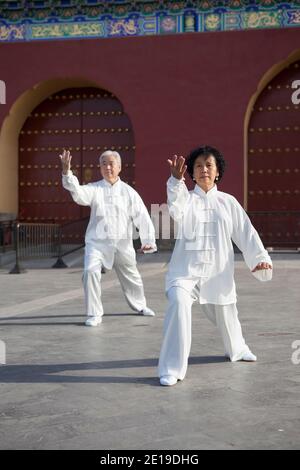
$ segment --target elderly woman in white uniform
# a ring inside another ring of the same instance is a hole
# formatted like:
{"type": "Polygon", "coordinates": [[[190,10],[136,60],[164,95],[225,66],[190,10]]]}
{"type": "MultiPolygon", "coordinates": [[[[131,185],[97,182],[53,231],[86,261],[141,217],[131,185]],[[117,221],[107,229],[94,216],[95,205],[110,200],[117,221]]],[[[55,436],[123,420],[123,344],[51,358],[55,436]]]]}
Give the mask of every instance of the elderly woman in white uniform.
{"type": "Polygon", "coordinates": [[[147,210],[139,194],[131,187],[119,179],[121,168],[121,159],[118,152],[106,151],[100,157],[99,161],[102,180],[84,185],[80,185],[76,177],[71,170],[71,156],[69,151],[65,151],[60,156],[62,163],[62,179],[63,187],[69,191],[74,201],[81,205],[91,207],[90,219],[85,238],[85,254],[83,280],[85,295],[87,319],[85,323],[86,326],[97,326],[102,322],[103,310],[101,298],[101,270],[102,266],[108,269],[115,268],[127,302],[133,310],[147,316],[155,316],[154,312],[146,306],[142,280],[137,268],[135,251],[133,247],[133,223],[139,230],[139,234],[142,244],[141,252],[150,253],[156,251],[155,230],[147,210]]]}
{"type": "Polygon", "coordinates": [[[256,361],[256,357],[250,350],[243,337],[236,304],[236,291],[234,279],[234,254],[232,240],[242,252],[246,263],[255,277],[262,281],[272,279],[272,262],[259,237],[243,208],[232,195],[217,190],[216,182],[222,178],[226,163],[219,151],[212,147],[202,146],[192,151],[186,162],[182,156],[168,160],[172,174],[167,183],[169,212],[178,225],[177,238],[166,279],[166,290],[169,303],[164,322],[164,336],[160,354],[158,371],[161,385],[170,386],[185,378],[191,345],[191,312],[193,301],[198,300],[205,314],[219,329],[223,342],[226,356],[232,361],[256,361]],[[184,175],[186,170],[196,183],[193,191],[188,191],[184,181],[184,175]]]}

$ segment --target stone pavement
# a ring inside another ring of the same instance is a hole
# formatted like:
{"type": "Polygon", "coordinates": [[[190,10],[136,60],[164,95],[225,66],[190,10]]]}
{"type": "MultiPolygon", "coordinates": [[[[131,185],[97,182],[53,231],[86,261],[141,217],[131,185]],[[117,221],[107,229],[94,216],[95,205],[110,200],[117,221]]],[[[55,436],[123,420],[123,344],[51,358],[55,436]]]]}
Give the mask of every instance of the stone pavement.
{"type": "Polygon", "coordinates": [[[124,299],[114,272],[109,272],[103,276],[103,301],[106,313],[103,322],[97,329],[84,327],[84,305],[81,286],[82,256],[73,257],[70,268],[63,270],[45,269],[54,261],[30,262],[32,268],[24,275],[9,275],[7,268],[0,269],[0,353],[6,347],[6,364],[0,365],[0,449],[144,449],[295,449],[300,447],[300,348],[299,304],[300,255],[274,255],[274,280],[270,283],[259,283],[250,273],[238,254],[236,264],[236,280],[238,292],[238,304],[244,336],[251,349],[258,357],[258,363],[231,363],[224,358],[222,344],[217,331],[202,314],[198,304],[193,307],[193,342],[187,378],[173,387],[161,387],[156,376],[156,368],[160,348],[166,299],[164,293],[164,276],[170,253],[139,256],[139,267],[143,276],[148,305],[158,313],[155,318],[144,317],[131,312],[124,299]]]}

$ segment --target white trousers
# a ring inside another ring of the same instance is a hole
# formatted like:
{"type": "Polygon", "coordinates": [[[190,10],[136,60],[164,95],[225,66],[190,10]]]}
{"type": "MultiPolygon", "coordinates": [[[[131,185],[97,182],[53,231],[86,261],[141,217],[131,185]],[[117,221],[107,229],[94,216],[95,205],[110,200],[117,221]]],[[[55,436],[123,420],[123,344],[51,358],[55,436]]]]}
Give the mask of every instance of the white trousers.
{"type": "MultiPolygon", "coordinates": [[[[182,381],[186,374],[191,346],[191,316],[192,304],[197,298],[197,287],[190,293],[181,287],[170,287],[167,293],[169,303],[164,322],[164,329],[163,340],[160,355],[158,369],[159,378],[165,375],[171,375],[182,381]]],[[[226,355],[233,361],[240,360],[244,353],[249,351],[242,334],[242,329],[238,317],[238,312],[235,303],[226,305],[202,304],[201,308],[212,323],[218,328],[222,338],[226,355]]]]}
{"type": "MultiPolygon", "coordinates": [[[[94,250],[86,252],[84,263],[83,283],[85,296],[86,314],[89,316],[102,316],[104,312],[101,297],[101,277],[102,257],[101,252],[94,250]]],[[[131,264],[128,264],[128,261],[124,262],[121,257],[115,256],[115,259],[113,267],[117,274],[119,280],[126,300],[131,309],[135,311],[142,311],[146,306],[146,302],[142,280],[135,261],[131,264]]]]}

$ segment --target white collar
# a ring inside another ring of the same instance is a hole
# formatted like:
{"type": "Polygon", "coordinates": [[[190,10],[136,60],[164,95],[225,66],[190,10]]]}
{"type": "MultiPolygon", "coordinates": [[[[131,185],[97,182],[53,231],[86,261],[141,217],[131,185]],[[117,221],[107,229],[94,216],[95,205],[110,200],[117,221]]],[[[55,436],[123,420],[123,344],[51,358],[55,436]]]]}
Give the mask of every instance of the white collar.
{"type": "Polygon", "coordinates": [[[119,186],[121,181],[119,177],[118,176],[118,180],[113,184],[109,183],[108,181],[103,178],[102,181],[103,186],[111,188],[111,189],[116,187],[119,186]]]}
{"type": "Polygon", "coordinates": [[[199,195],[203,197],[208,197],[216,193],[217,191],[217,187],[216,183],[208,192],[205,192],[197,183],[194,188],[194,192],[199,195]]]}

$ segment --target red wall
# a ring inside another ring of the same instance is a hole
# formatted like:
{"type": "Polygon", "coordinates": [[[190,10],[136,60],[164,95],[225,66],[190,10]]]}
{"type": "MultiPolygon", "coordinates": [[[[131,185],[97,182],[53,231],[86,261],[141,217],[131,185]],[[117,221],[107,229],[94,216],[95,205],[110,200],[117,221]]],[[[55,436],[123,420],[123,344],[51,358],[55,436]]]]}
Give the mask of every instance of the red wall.
{"type": "Polygon", "coordinates": [[[243,127],[245,112],[250,98],[254,93],[261,78],[273,65],[284,60],[300,46],[300,29],[291,29],[189,34],[165,36],[92,40],[51,41],[0,45],[1,79],[7,83],[7,105],[0,105],[0,124],[20,94],[35,84],[52,78],[81,77],[92,80],[115,94],[121,101],[132,122],[136,143],[136,188],[148,204],[165,202],[165,183],[169,173],[166,159],[174,153],[185,154],[199,144],[207,143],[221,149],[228,163],[228,169],[219,188],[234,195],[243,203],[243,127]]]}

